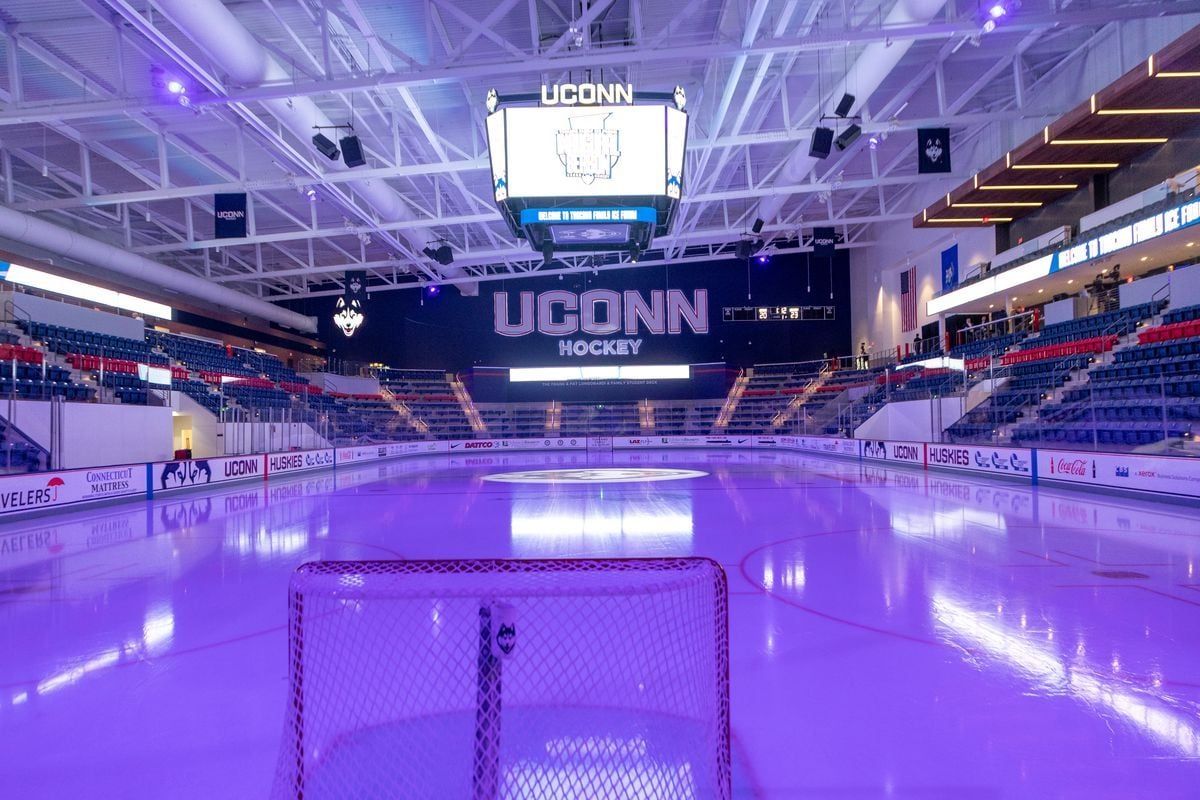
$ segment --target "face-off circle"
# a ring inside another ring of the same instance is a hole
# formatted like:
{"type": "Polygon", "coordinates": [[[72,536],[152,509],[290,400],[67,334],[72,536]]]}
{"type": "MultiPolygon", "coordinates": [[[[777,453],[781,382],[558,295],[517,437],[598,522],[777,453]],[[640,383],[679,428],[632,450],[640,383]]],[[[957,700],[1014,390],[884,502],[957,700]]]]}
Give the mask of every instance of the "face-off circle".
{"type": "Polygon", "coordinates": [[[558,484],[620,483],[631,483],[689,479],[707,476],[707,472],[683,469],[626,467],[624,468],[588,468],[533,470],[501,473],[484,476],[485,481],[515,483],[558,484]]]}

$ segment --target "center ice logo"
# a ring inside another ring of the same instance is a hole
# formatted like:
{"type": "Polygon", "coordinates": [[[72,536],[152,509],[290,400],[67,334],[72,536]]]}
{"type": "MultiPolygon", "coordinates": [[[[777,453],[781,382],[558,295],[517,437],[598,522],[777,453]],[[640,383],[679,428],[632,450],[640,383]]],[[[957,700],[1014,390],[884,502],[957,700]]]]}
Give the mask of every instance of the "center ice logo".
{"type": "Polygon", "coordinates": [[[621,156],[619,132],[605,128],[610,113],[603,113],[569,117],[569,129],[561,129],[556,132],[556,153],[567,177],[576,177],[589,186],[597,179],[611,180],[613,169],[621,156]]]}

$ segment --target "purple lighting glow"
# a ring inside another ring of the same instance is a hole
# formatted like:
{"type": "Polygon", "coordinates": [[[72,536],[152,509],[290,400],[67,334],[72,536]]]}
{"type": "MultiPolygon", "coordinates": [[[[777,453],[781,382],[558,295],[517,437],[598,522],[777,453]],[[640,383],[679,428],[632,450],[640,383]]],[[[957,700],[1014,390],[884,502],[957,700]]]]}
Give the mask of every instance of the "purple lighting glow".
{"type": "Polygon", "coordinates": [[[166,87],[169,92],[176,95],[185,94],[186,92],[186,88],[184,84],[178,80],[172,79],[167,82],[166,87]]]}

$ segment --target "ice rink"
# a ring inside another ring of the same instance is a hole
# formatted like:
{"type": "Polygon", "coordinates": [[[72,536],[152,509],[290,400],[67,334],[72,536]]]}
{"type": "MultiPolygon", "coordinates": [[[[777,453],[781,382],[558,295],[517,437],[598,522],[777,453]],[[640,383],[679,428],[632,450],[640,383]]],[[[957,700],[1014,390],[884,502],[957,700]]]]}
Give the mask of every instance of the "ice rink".
{"type": "Polygon", "coordinates": [[[314,559],[544,558],[704,555],[723,563],[729,577],[735,795],[750,798],[1193,798],[1200,793],[1200,518],[1195,508],[866,465],[787,452],[637,452],[600,463],[583,453],[419,458],[4,524],[0,536],[0,798],[257,798],[268,794],[280,742],[287,690],[286,585],[295,566],[314,559]]]}

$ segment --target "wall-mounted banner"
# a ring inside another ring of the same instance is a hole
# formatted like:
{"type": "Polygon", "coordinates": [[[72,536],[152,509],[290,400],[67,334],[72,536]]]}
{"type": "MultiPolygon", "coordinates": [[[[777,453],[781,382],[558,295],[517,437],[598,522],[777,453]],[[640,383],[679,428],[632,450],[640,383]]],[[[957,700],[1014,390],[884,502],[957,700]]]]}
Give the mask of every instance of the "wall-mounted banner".
{"type": "Polygon", "coordinates": [[[1195,498],[1200,496],[1200,459],[1122,454],[1037,450],[1038,482],[1047,481],[1108,487],[1129,491],[1138,491],[1195,498]]]}
{"type": "Polygon", "coordinates": [[[214,195],[214,238],[220,239],[233,238],[243,238],[247,236],[247,193],[222,193],[214,195]]]}
{"type": "Polygon", "coordinates": [[[336,300],[333,318],[336,325],[346,337],[352,336],[365,321],[366,283],[366,270],[349,270],[345,273],[344,294],[336,300]]]}
{"type": "Polygon", "coordinates": [[[954,288],[958,283],[958,246],[956,242],[955,244],[945,250],[941,251],[941,267],[942,291],[947,291],[954,288]]]}
{"type": "Polygon", "coordinates": [[[877,440],[863,440],[862,445],[862,458],[869,460],[878,460],[921,465],[925,466],[925,444],[917,442],[893,442],[877,440]]]}
{"type": "Polygon", "coordinates": [[[947,173],[951,171],[950,128],[922,128],[917,130],[918,169],[919,174],[940,173],[947,173]]]}
{"type": "Polygon", "coordinates": [[[835,251],[836,239],[836,232],[834,227],[817,227],[813,228],[812,243],[814,256],[832,257],[835,251]]]}
{"type": "Polygon", "coordinates": [[[557,356],[562,357],[596,355],[637,357],[643,343],[643,336],[681,335],[685,327],[695,334],[707,334],[709,330],[708,290],[694,289],[690,300],[682,290],[674,289],[649,291],[593,289],[580,293],[564,290],[551,290],[537,293],[526,291],[519,294],[515,315],[510,307],[509,292],[496,292],[493,296],[494,333],[507,337],[523,337],[536,333],[549,337],[557,337],[557,356]],[[579,334],[603,339],[577,338],[579,334]]]}

